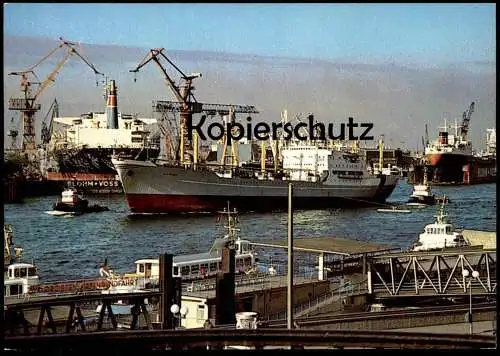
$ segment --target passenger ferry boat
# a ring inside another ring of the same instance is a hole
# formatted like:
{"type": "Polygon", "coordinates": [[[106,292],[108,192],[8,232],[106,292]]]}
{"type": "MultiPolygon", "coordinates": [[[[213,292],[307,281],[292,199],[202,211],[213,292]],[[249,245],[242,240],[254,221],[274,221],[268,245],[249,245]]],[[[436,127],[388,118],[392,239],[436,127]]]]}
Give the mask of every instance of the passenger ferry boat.
{"type": "Polygon", "coordinates": [[[27,295],[30,287],[39,284],[39,277],[37,274],[37,269],[34,264],[24,263],[21,262],[23,248],[13,248],[13,231],[11,225],[4,225],[4,297],[18,296],[27,295]]]}
{"type": "MultiPolygon", "coordinates": [[[[213,276],[218,272],[222,270],[222,248],[225,246],[234,247],[236,251],[235,258],[235,265],[236,273],[250,273],[256,270],[256,254],[250,241],[240,238],[239,234],[240,230],[236,225],[238,221],[236,208],[231,212],[229,207],[219,214],[227,216],[227,232],[223,238],[217,238],[214,243],[210,251],[203,253],[173,256],[173,277],[180,277],[184,280],[188,280],[199,279],[213,276]]],[[[123,278],[141,278],[148,279],[153,283],[159,279],[159,259],[141,259],[135,261],[136,269],[135,273],[126,273],[123,278]]]]}
{"type": "Polygon", "coordinates": [[[444,200],[441,204],[438,214],[435,216],[436,220],[434,223],[426,225],[423,233],[419,234],[419,238],[412,248],[413,251],[425,251],[455,247],[463,247],[468,245],[461,232],[455,230],[455,226],[446,219],[447,215],[444,211],[444,200]]]}

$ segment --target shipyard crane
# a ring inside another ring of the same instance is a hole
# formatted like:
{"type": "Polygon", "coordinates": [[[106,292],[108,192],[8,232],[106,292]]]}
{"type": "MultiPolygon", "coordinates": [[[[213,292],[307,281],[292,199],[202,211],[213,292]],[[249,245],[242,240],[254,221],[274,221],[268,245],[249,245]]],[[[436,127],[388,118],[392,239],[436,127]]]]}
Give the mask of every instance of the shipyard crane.
{"type": "Polygon", "coordinates": [[[181,105],[179,125],[179,136],[180,140],[178,157],[181,165],[190,164],[191,158],[186,159],[186,155],[193,153],[193,145],[187,134],[187,128],[192,123],[192,114],[201,112],[199,105],[196,105],[196,100],[192,92],[194,88],[192,84],[195,78],[201,77],[201,73],[194,73],[190,75],[185,74],[164,54],[165,48],[154,48],[149,51],[144,58],[135,69],[130,70],[130,72],[136,73],[144,66],[152,61],[155,62],[162,72],[167,85],[173,93],[176,99],[181,105]],[[180,75],[179,85],[176,85],[175,81],[169,76],[165,67],[161,62],[161,59],[166,60],[180,75]]]}
{"type": "Polygon", "coordinates": [[[428,127],[426,123],[425,125],[425,143],[423,140],[423,144],[424,148],[425,150],[425,148],[429,143],[428,127]]]}
{"type": "Polygon", "coordinates": [[[469,110],[464,111],[463,115],[463,119],[460,131],[460,134],[462,141],[467,141],[467,137],[469,126],[469,124],[471,116],[474,111],[474,107],[475,103],[473,101],[468,109],[469,110]]]}
{"type": "Polygon", "coordinates": [[[55,98],[42,122],[41,135],[42,144],[47,145],[50,141],[52,135],[54,118],[58,117],[59,115],[59,108],[57,100],[55,98]],[[50,116],[50,118],[48,121],[48,126],[47,123],[47,119],[49,118],[49,114],[53,113],[50,116]]]}
{"type": "Polygon", "coordinates": [[[8,75],[16,75],[21,77],[21,86],[22,98],[9,98],[9,109],[20,111],[22,116],[23,126],[23,134],[22,151],[32,151],[36,149],[34,117],[36,113],[40,110],[41,105],[36,103],[41,94],[47,89],[50,84],[54,82],[56,77],[62,68],[72,55],[76,55],[78,57],[93,70],[96,75],[103,75],[87,60],[77,50],[78,44],[73,42],[67,41],[59,37],[60,44],[27,70],[12,72],[8,75]],[[35,82],[30,79],[30,75],[39,80],[34,70],[39,65],[54,54],[62,48],[66,51],[64,56],[57,64],[50,74],[42,81],[35,82]],[[32,90],[32,85],[38,85],[37,90],[32,90]]]}

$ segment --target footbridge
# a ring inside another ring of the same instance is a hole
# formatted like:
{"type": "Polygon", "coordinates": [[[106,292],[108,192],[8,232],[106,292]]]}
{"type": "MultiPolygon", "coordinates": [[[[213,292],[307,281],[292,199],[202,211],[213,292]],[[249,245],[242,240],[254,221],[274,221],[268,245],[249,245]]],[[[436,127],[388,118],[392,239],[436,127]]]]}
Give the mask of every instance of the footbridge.
{"type": "Polygon", "coordinates": [[[369,257],[367,274],[368,286],[368,293],[374,295],[378,298],[385,298],[411,296],[444,296],[453,297],[474,296],[495,296],[497,291],[496,264],[496,249],[465,249],[446,250],[427,252],[415,252],[395,253],[369,257]]]}

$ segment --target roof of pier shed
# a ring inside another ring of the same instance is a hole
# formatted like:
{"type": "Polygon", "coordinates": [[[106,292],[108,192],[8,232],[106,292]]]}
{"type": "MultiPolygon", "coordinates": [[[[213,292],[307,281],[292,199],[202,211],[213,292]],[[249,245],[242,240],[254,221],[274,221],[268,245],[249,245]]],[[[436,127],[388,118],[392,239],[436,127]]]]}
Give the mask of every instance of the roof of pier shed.
{"type": "MultiPolygon", "coordinates": [[[[335,237],[297,237],[293,239],[293,250],[317,253],[325,253],[343,255],[347,255],[393,249],[390,246],[378,244],[371,242],[335,237]]],[[[287,239],[262,242],[252,242],[252,245],[275,248],[287,248],[288,244],[287,239]]]]}

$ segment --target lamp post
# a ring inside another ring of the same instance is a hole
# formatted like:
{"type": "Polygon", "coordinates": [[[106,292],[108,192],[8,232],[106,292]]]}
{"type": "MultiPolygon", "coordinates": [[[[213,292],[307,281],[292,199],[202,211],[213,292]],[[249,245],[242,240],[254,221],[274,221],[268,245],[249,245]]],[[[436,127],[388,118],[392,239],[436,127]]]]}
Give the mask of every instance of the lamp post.
{"type": "Polygon", "coordinates": [[[472,298],[472,278],[478,278],[479,276],[479,272],[474,270],[473,272],[472,270],[472,275],[470,279],[469,276],[469,270],[465,269],[462,272],[464,279],[468,279],[467,287],[465,287],[469,289],[469,311],[467,319],[469,323],[470,336],[471,335],[473,334],[473,329],[472,298]]]}
{"type": "Polygon", "coordinates": [[[187,314],[188,314],[189,310],[188,308],[184,306],[180,307],[176,304],[173,304],[170,309],[176,321],[177,320],[179,321],[174,323],[174,329],[180,328],[182,327],[181,323],[182,319],[185,319],[187,314]]]}

